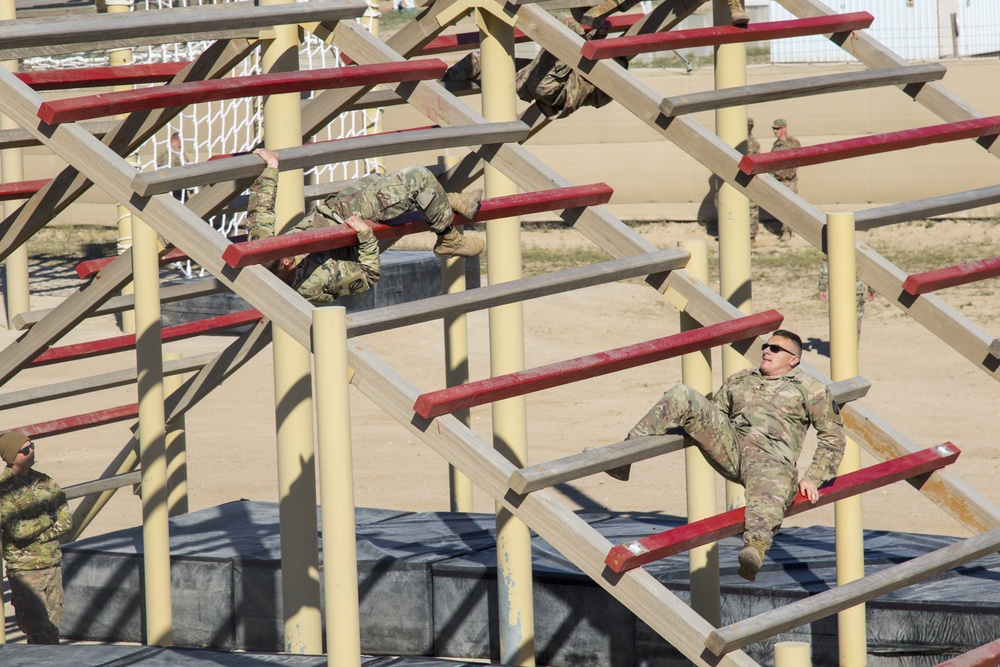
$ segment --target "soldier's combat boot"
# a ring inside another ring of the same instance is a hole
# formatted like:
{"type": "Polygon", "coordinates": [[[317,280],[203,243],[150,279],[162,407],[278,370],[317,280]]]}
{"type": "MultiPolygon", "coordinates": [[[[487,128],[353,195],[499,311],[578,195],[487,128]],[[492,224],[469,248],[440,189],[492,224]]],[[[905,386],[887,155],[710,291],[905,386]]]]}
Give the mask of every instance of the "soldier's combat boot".
{"type": "Polygon", "coordinates": [[[449,226],[446,231],[438,236],[433,248],[434,253],[440,258],[459,257],[471,257],[479,254],[485,249],[485,242],[482,238],[465,236],[453,227],[449,226]]]}
{"type": "Polygon", "coordinates": [[[462,216],[471,221],[479,211],[481,201],[483,194],[483,189],[477,189],[469,193],[446,193],[449,204],[454,212],[462,216]]]}
{"type": "Polygon", "coordinates": [[[783,243],[787,243],[792,239],[794,235],[791,229],[784,225],[781,230],[780,241],[783,243]]]}
{"type": "Polygon", "coordinates": [[[739,568],[738,572],[739,576],[749,581],[754,581],[762,565],[766,548],[764,544],[757,540],[752,540],[738,555],[739,568]]]}
{"type": "Polygon", "coordinates": [[[728,3],[731,15],[731,22],[734,27],[746,27],[749,23],[749,16],[744,8],[741,0],[728,0],[728,3]]]}
{"type": "Polygon", "coordinates": [[[592,29],[598,28],[609,15],[617,11],[626,11],[637,4],[638,0],[605,0],[605,1],[588,9],[579,20],[580,23],[592,29]]]}

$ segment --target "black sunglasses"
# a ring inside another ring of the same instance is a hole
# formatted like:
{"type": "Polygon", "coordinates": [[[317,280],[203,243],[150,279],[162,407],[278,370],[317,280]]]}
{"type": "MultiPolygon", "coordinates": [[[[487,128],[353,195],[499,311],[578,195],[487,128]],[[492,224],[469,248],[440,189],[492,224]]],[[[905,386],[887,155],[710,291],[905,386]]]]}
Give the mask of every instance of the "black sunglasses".
{"type": "Polygon", "coordinates": [[[766,350],[770,350],[772,353],[785,352],[793,356],[797,356],[794,353],[776,344],[764,343],[761,347],[762,351],[766,350]]]}
{"type": "Polygon", "coordinates": [[[20,449],[19,452],[22,455],[27,456],[34,447],[34,443],[30,441],[20,449]]]}

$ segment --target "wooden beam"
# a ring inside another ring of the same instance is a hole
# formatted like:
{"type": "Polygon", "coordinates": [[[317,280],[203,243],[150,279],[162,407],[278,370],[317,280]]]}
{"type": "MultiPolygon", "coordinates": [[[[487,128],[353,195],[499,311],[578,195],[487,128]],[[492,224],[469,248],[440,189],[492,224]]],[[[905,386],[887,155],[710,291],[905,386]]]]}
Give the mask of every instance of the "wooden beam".
{"type": "MultiPolygon", "coordinates": [[[[784,515],[788,517],[909,478],[921,476],[951,464],[958,458],[960,450],[949,442],[897,459],[881,463],[837,477],[821,487],[819,500],[814,504],[797,492],[794,501],[784,515]]],[[[743,531],[745,508],[742,507],[611,548],[604,563],[614,572],[624,572],[665,557],[711,543],[743,531]]]]}
{"type": "Polygon", "coordinates": [[[678,116],[708,110],[816,95],[894,85],[901,85],[939,80],[943,78],[947,70],[941,63],[925,63],[900,67],[842,73],[779,81],[699,92],[665,98],[660,105],[660,109],[666,116],[678,116]]]}
{"type": "Polygon", "coordinates": [[[936,667],[995,667],[1000,664],[1000,638],[959,655],[943,662],[937,664],[936,667]]]}
{"type": "MultiPolygon", "coordinates": [[[[0,410],[7,410],[44,402],[131,384],[136,381],[136,368],[131,368],[47,385],[0,394],[0,410]]],[[[215,353],[164,361],[163,368],[164,375],[171,375],[187,373],[198,370],[214,358],[215,353]]]]}
{"type": "MultiPolygon", "coordinates": [[[[75,270],[80,279],[85,279],[92,278],[115,260],[117,256],[104,257],[86,260],[76,265],[75,270]]],[[[170,263],[189,259],[187,255],[182,251],[176,248],[171,248],[160,256],[159,261],[161,266],[170,263]]],[[[242,235],[238,237],[233,237],[235,241],[245,240],[246,235],[242,235]]]]}
{"type": "MultiPolygon", "coordinates": [[[[14,129],[0,130],[0,149],[33,147],[41,145],[41,142],[30,133],[19,128],[14,129]]],[[[85,128],[95,136],[100,138],[104,136],[120,123],[117,121],[95,121],[82,124],[85,128]]]]}
{"type": "MultiPolygon", "coordinates": [[[[356,245],[357,233],[343,225],[311,229],[293,234],[286,234],[230,245],[223,254],[223,260],[233,269],[284,257],[356,245]]],[[[609,200],[614,191],[604,183],[590,185],[519,194],[483,200],[474,220],[470,221],[456,214],[455,225],[523,215],[536,212],[604,204],[609,200]]],[[[413,215],[408,214],[397,221],[371,224],[372,229],[377,239],[395,238],[429,229],[425,222],[404,222],[413,215]]]]}
{"type": "MultiPolygon", "coordinates": [[[[485,143],[499,143],[523,140],[529,131],[527,126],[517,121],[437,128],[341,139],[310,144],[276,151],[280,157],[282,170],[300,169],[327,163],[347,161],[378,155],[392,155],[411,152],[485,143]]],[[[149,196],[220,181],[243,178],[255,178],[263,170],[264,162],[256,155],[244,155],[224,159],[135,174],[132,181],[133,189],[141,196],[149,196]]]]}
{"type": "Polygon", "coordinates": [[[686,264],[690,256],[685,250],[677,248],[633,257],[624,258],[488,286],[453,294],[441,295],[413,302],[348,314],[347,319],[348,336],[354,337],[431,320],[536,298],[653,273],[659,273],[681,268],[686,264]]]}
{"type": "Polygon", "coordinates": [[[41,91],[63,90],[96,87],[161,83],[167,83],[179,74],[191,62],[179,61],[141,64],[18,72],[14,75],[34,90],[41,91]]]}
{"type": "Polygon", "coordinates": [[[599,60],[646,53],[697,47],[780,39],[809,35],[847,33],[869,27],[875,18],[867,12],[854,12],[843,14],[835,14],[813,18],[771,22],[753,23],[745,27],[717,26],[687,30],[674,30],[667,33],[653,33],[585,42],[580,51],[582,56],[590,60],[599,60]]]}
{"type": "Polygon", "coordinates": [[[740,171],[748,176],[779,170],[826,163],[846,159],[959,140],[1000,134],[1000,115],[874,135],[851,139],[777,151],[742,156],[739,166],[740,171]]]}
{"type": "Polygon", "coordinates": [[[911,295],[916,296],[951,287],[966,284],[1000,276],[1000,257],[992,257],[921,273],[909,275],[903,283],[903,290],[911,295]]]}
{"type": "MultiPolygon", "coordinates": [[[[544,463],[519,469],[512,474],[508,483],[513,492],[523,494],[563,483],[679,450],[686,445],[681,428],[674,433],[664,436],[646,436],[592,449],[544,463]]],[[[835,401],[840,405],[864,397],[871,385],[870,381],[859,376],[827,384],[835,401]]]]}
{"type": "Polygon", "coordinates": [[[288,72],[279,72],[182,83],[50,100],[41,104],[37,116],[49,125],[129,113],[255,96],[313,91],[354,86],[374,86],[381,83],[436,79],[440,79],[448,67],[439,58],[382,65],[335,67],[288,72]]]}
{"type": "Polygon", "coordinates": [[[460,410],[628,369],[759,336],[779,328],[784,317],[774,309],[729,321],[595,354],[522,371],[502,375],[422,394],[414,403],[413,410],[422,417],[429,419],[460,410]]]}
{"type": "Polygon", "coordinates": [[[36,437],[47,437],[74,432],[90,428],[138,418],[138,404],[134,403],[115,407],[71,416],[39,423],[15,427],[8,430],[22,432],[29,436],[36,437]]]}
{"type": "Polygon", "coordinates": [[[1000,184],[967,191],[858,211],[855,214],[855,226],[857,230],[867,230],[882,226],[929,218],[934,216],[967,210],[1000,202],[1000,184]]]}
{"type": "Polygon", "coordinates": [[[135,485],[141,483],[141,471],[135,471],[109,477],[64,487],[63,491],[67,500],[71,500],[127,486],[135,485]]]}
{"type": "Polygon", "coordinates": [[[786,630],[803,625],[894,591],[923,581],[946,571],[996,552],[1000,546],[1000,528],[967,539],[910,560],[898,565],[886,567],[864,577],[740,622],[712,631],[705,645],[714,655],[721,655],[786,630]]]}
{"type": "Polygon", "coordinates": [[[58,21],[50,17],[6,22],[0,28],[0,60],[117,47],[162,43],[255,37],[258,31],[272,26],[310,21],[335,21],[357,18],[365,11],[365,3],[354,0],[339,0],[335,2],[325,1],[285,5],[256,6],[248,3],[223,4],[145,12],[134,12],[85,16],[68,16],[58,21]]]}

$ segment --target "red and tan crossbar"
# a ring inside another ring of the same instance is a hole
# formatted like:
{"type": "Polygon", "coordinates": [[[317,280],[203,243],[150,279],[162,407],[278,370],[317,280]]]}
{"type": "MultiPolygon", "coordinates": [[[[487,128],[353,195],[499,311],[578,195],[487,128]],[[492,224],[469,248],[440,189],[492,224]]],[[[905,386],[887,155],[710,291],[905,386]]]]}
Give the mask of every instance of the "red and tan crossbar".
{"type": "Polygon", "coordinates": [[[773,22],[753,23],[743,28],[720,26],[687,30],[640,34],[585,42],[580,53],[586,58],[594,60],[694,47],[787,38],[811,35],[849,32],[869,27],[875,18],[869,12],[855,12],[773,22]]]}
{"type": "Polygon", "coordinates": [[[448,67],[439,59],[421,60],[254,75],[184,83],[70,98],[44,102],[39,106],[38,117],[48,125],[147,110],[184,106],[196,103],[272,94],[289,93],[357,86],[372,86],[382,83],[439,79],[448,67]]]}
{"type": "MultiPolygon", "coordinates": [[[[78,264],[75,268],[78,275],[81,279],[86,279],[92,277],[111,263],[117,257],[104,257],[85,261],[78,264]]],[[[182,251],[175,248],[162,255],[159,260],[160,265],[168,264],[173,262],[184,261],[190,258],[182,251]]],[[[233,241],[246,240],[246,234],[232,237],[233,241]]]]}
{"type": "Polygon", "coordinates": [[[78,431],[94,427],[138,418],[138,404],[134,403],[91,412],[9,429],[8,431],[21,432],[31,437],[40,437],[53,436],[78,431]]]}
{"type": "MultiPolygon", "coordinates": [[[[819,489],[819,501],[813,504],[799,494],[786,513],[787,517],[902,480],[910,479],[947,466],[957,460],[961,450],[949,442],[944,444],[919,451],[840,476],[819,489]]],[[[738,534],[743,530],[745,508],[739,508],[611,548],[604,562],[612,571],[621,573],[659,559],[738,534]]]]}
{"type": "Polygon", "coordinates": [[[956,656],[946,661],[937,664],[935,667],[997,667],[1000,663],[1000,638],[993,641],[956,656]]]}
{"type": "Polygon", "coordinates": [[[831,162],[851,158],[983,136],[1000,134],[1000,116],[986,117],[869,136],[779,151],[743,156],[739,164],[739,170],[748,175],[753,175],[780,170],[831,162]]]}
{"type": "Polygon", "coordinates": [[[14,75],[28,86],[37,91],[61,90],[120,85],[133,85],[169,82],[190,63],[185,61],[175,62],[67,69],[18,72],[14,75]]]}
{"type": "MultiPolygon", "coordinates": [[[[284,234],[227,246],[221,258],[232,268],[239,268],[284,257],[350,246],[357,244],[357,233],[345,226],[338,225],[289,234],[284,234]]],[[[612,188],[603,182],[589,185],[568,187],[506,196],[483,200],[474,221],[455,215],[455,225],[530,214],[540,212],[600,205],[608,202],[613,193],[612,188]]],[[[428,230],[427,222],[372,223],[373,232],[378,239],[393,238],[428,230]]]]}
{"type": "Polygon", "coordinates": [[[28,199],[49,183],[50,179],[39,179],[37,180],[23,181],[0,184],[0,201],[5,201],[23,199],[28,199]]]}
{"type": "Polygon", "coordinates": [[[756,337],[780,327],[783,316],[774,309],[764,312],[641,343],[523,371],[503,375],[423,394],[418,397],[413,410],[422,417],[432,418],[459,410],[611,373],[737,341],[756,337]]]}
{"type": "Polygon", "coordinates": [[[903,290],[909,294],[915,296],[946,288],[979,281],[1000,276],[1000,257],[992,257],[921,273],[909,275],[903,282],[903,290]]]}
{"type": "MultiPolygon", "coordinates": [[[[67,345],[48,349],[32,361],[31,366],[39,366],[82,358],[98,356],[131,349],[135,347],[135,334],[128,334],[95,341],[67,345]]],[[[229,329],[258,322],[262,317],[261,313],[255,309],[248,310],[164,328],[161,333],[163,343],[229,329]]]]}

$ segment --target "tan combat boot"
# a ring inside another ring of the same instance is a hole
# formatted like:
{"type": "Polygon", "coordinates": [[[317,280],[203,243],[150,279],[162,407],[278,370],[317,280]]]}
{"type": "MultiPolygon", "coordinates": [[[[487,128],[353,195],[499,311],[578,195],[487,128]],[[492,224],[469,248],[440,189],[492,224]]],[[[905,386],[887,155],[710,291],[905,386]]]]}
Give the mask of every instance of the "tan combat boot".
{"type": "Polygon", "coordinates": [[[781,231],[780,240],[783,243],[790,242],[794,235],[791,229],[786,226],[783,226],[781,231]]]}
{"type": "Polygon", "coordinates": [[[438,236],[433,249],[434,253],[440,258],[459,257],[471,257],[479,254],[485,249],[485,242],[482,238],[465,236],[453,227],[448,227],[446,231],[438,236]]]}
{"type": "Polygon", "coordinates": [[[738,572],[739,576],[749,581],[754,581],[762,565],[766,547],[763,542],[757,540],[753,540],[738,555],[739,568],[738,572]]]}
{"type": "Polygon", "coordinates": [[[728,3],[731,14],[731,22],[734,27],[746,27],[749,23],[749,16],[744,8],[741,0],[728,0],[728,3]]]}
{"type": "Polygon", "coordinates": [[[462,216],[471,221],[479,211],[481,201],[483,194],[483,189],[477,189],[469,193],[446,193],[449,204],[454,212],[462,216]]]}
{"type": "Polygon", "coordinates": [[[628,9],[628,6],[622,7],[628,3],[628,0],[604,0],[606,1],[592,7],[584,13],[578,22],[590,28],[594,29],[601,25],[606,18],[620,8],[624,11],[628,9]]]}

